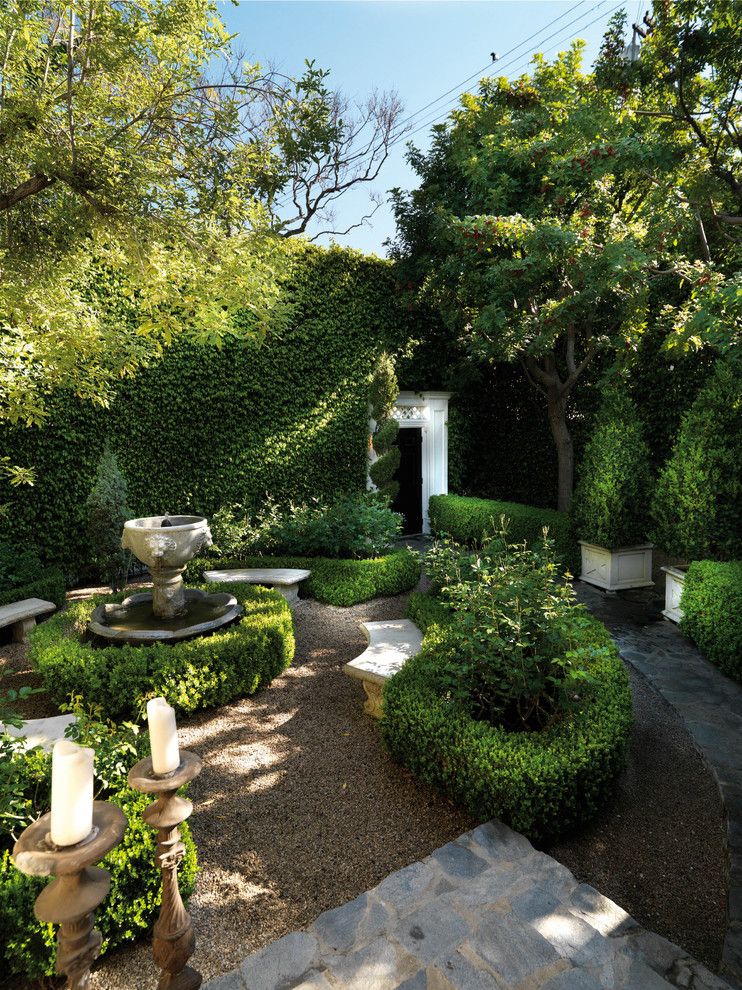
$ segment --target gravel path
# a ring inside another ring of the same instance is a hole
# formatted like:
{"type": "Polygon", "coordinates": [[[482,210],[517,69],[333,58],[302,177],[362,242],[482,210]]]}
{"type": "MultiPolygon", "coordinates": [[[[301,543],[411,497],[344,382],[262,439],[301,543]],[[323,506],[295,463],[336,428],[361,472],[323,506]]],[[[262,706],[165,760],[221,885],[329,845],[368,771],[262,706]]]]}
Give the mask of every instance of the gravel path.
{"type": "MultiPolygon", "coordinates": [[[[342,674],[342,665],[366,646],[358,623],[403,616],[405,600],[402,596],[339,609],[304,600],[294,611],[298,653],[294,665],[257,697],[193,716],[181,726],[181,743],[204,757],[205,770],[191,788],[196,810],[191,821],[203,868],[191,904],[198,943],[193,962],[207,978],[230,970],[249,953],[369,889],[389,873],[425,856],[476,824],[393,763],[380,745],[377,725],[362,713],[362,685],[342,674]]],[[[632,672],[636,717],[629,767],[619,780],[617,793],[597,821],[579,834],[551,846],[546,850],[633,915],[643,925],[679,943],[708,965],[716,967],[724,934],[725,867],[721,807],[715,785],[682,725],[644,679],[632,672]]],[[[155,984],[149,946],[144,942],[104,960],[94,980],[95,990],[135,990],[155,984]]],[[[22,653],[13,655],[16,669],[25,667],[22,653]]],[[[0,663],[8,650],[0,646],[0,663]]]]}

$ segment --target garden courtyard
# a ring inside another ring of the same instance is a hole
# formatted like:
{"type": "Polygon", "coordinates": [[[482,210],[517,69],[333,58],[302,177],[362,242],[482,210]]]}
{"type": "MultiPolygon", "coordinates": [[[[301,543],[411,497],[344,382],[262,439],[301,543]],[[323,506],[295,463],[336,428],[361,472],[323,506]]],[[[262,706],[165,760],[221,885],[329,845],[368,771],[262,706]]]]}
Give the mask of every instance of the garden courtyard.
{"type": "Polygon", "coordinates": [[[0,987],[6,990],[199,990],[738,990],[742,985],[742,85],[742,9],[738,0],[659,0],[636,18],[616,7],[540,3],[221,5],[207,0],[59,3],[6,3],[0,15],[0,987]],[[342,73],[351,33],[366,54],[353,61],[350,99],[311,58],[294,74],[243,55],[241,40],[265,46],[264,27],[311,46],[321,25],[342,73]],[[463,68],[467,39],[497,27],[503,50],[461,83],[409,115],[393,83],[443,85],[419,60],[423,47],[463,68]],[[384,69],[369,49],[382,24],[391,51],[413,33],[420,43],[384,69]]]}

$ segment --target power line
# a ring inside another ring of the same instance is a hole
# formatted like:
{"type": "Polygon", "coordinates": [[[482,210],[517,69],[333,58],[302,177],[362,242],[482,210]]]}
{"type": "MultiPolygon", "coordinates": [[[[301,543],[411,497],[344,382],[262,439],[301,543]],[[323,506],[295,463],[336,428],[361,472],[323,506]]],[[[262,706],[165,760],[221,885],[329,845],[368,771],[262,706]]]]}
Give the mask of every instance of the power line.
{"type": "MultiPolygon", "coordinates": [[[[412,131],[400,136],[390,143],[389,149],[400,142],[408,140],[417,133],[447,116],[451,111],[447,108],[442,114],[437,111],[435,115],[422,123],[412,131]]],[[[574,20],[532,48],[527,59],[514,68],[508,69],[512,73],[527,65],[536,49],[556,34],[559,34],[582,18],[578,17],[574,20]]],[[[547,54],[571,39],[578,33],[606,16],[606,12],[602,12],[597,17],[587,23],[583,24],[568,38],[562,39],[548,49],[544,50],[547,54]]],[[[624,5],[623,0],[607,12],[608,16],[624,5]]],[[[594,5],[588,12],[589,14],[606,0],[600,0],[599,4],[594,5]]],[[[453,104],[460,94],[459,93],[455,99],[448,101],[448,105],[453,104]]]]}
{"type": "MultiPolygon", "coordinates": [[[[489,62],[484,66],[477,70],[465,79],[458,83],[442,94],[402,120],[400,126],[412,120],[453,92],[459,90],[471,80],[480,76],[484,71],[492,66],[493,62],[489,62]]],[[[507,57],[557,22],[587,1],[580,0],[576,4],[548,23],[505,53],[498,62],[507,57]]]]}

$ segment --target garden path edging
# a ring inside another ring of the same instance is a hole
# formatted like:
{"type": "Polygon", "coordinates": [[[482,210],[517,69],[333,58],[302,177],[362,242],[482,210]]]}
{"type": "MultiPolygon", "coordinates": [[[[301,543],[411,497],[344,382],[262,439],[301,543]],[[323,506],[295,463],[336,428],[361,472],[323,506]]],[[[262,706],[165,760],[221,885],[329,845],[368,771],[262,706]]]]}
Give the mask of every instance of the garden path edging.
{"type": "Polygon", "coordinates": [[[729,862],[729,883],[727,909],[728,926],[722,954],[722,973],[742,984],[742,687],[726,676],[712,664],[687,640],[676,626],[667,621],[653,622],[643,625],[631,621],[630,608],[619,597],[607,597],[596,589],[581,583],[577,585],[579,598],[608,626],[624,659],[638,670],[661,696],[677,712],[698,750],[708,765],[716,782],[727,816],[726,840],[729,862]]]}
{"type": "Polygon", "coordinates": [[[622,909],[588,885],[579,883],[568,869],[535,848],[523,836],[494,821],[470,831],[419,861],[385,878],[379,885],[343,906],[323,913],[306,930],[289,934],[247,957],[238,969],[205,983],[204,990],[401,990],[483,990],[527,985],[530,990],[653,990],[692,986],[697,990],[728,990],[729,984],[662,937],[646,931],[622,909]]]}

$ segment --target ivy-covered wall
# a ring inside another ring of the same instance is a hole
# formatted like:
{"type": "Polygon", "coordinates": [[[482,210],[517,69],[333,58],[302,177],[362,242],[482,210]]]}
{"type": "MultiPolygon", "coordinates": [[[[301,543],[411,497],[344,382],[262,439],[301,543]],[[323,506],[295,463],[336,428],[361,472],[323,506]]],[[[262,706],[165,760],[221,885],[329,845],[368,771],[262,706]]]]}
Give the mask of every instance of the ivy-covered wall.
{"type": "Polygon", "coordinates": [[[15,542],[35,543],[44,558],[60,564],[70,575],[76,573],[89,557],[82,533],[83,507],[105,439],[109,440],[129,483],[129,505],[136,514],[199,512],[208,515],[221,505],[234,502],[258,503],[268,495],[281,502],[331,497],[365,487],[367,459],[367,385],[379,353],[398,344],[401,322],[391,264],[350,250],[307,247],[286,253],[291,270],[284,292],[293,309],[289,325],[279,334],[270,332],[258,348],[233,344],[220,351],[191,344],[171,347],[162,361],[123,383],[110,410],[99,410],[64,395],[56,396],[45,428],[4,431],[2,447],[14,463],[32,465],[37,473],[35,486],[2,490],[0,501],[11,504],[0,525],[3,535],[15,542]]]}

